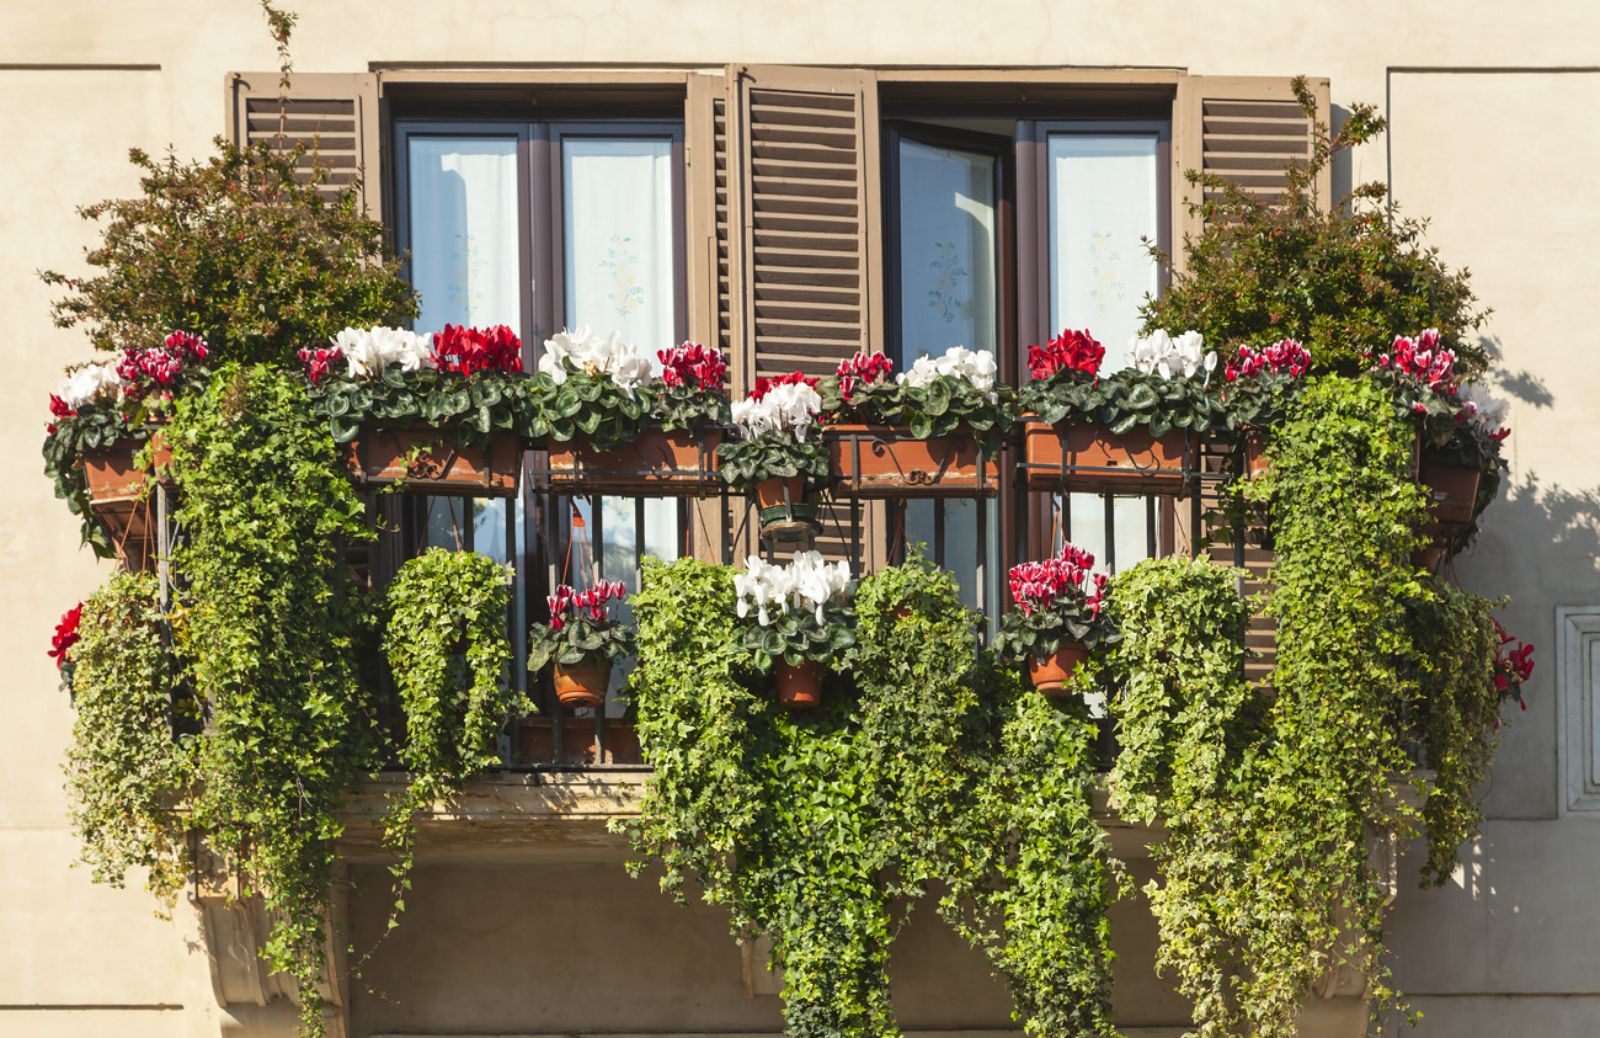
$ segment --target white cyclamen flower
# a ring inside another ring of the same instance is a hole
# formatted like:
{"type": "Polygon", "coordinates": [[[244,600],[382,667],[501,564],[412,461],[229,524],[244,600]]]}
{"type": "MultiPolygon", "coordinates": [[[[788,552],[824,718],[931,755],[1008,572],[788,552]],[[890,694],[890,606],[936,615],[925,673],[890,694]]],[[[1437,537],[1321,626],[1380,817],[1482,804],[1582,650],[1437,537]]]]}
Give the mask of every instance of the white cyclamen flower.
{"type": "Polygon", "coordinates": [[[1484,432],[1493,433],[1506,426],[1509,407],[1508,401],[1493,396],[1486,387],[1478,384],[1469,384],[1462,387],[1459,394],[1460,400],[1469,413],[1468,420],[1484,432]]]}
{"type": "Polygon", "coordinates": [[[561,331],[544,342],[545,351],[538,364],[538,370],[550,376],[556,384],[565,383],[569,364],[576,369],[607,376],[630,398],[636,387],[653,377],[653,363],[613,332],[604,337],[597,336],[587,325],[574,329],[561,331]]]}
{"type": "Polygon", "coordinates": [[[850,575],[846,562],[825,563],[819,552],[798,552],[788,566],[773,565],[754,555],[747,557],[744,573],[735,574],[734,580],[737,599],[737,615],[744,619],[754,608],[759,626],[769,626],[773,616],[795,610],[812,611],[818,624],[824,623],[824,606],[846,594],[850,584],[850,575]]]}
{"type": "Polygon", "coordinates": [[[821,397],[814,388],[804,383],[792,383],[772,387],[759,400],[747,398],[734,403],[732,407],[732,420],[746,439],[768,432],[788,432],[793,434],[797,442],[804,442],[809,429],[816,421],[821,408],[821,397]]]}
{"type": "Polygon", "coordinates": [[[341,352],[347,363],[349,377],[360,379],[379,378],[388,368],[397,368],[405,373],[436,366],[431,353],[431,337],[404,329],[384,327],[343,329],[330,340],[341,352]]]}
{"type": "Polygon", "coordinates": [[[1198,331],[1189,330],[1174,338],[1165,331],[1158,329],[1147,336],[1133,338],[1129,348],[1130,358],[1135,369],[1143,373],[1158,373],[1164,378],[1191,378],[1203,370],[1208,374],[1216,365],[1215,353],[1204,351],[1204,338],[1198,331]]]}
{"type": "Polygon", "coordinates": [[[959,378],[968,382],[985,394],[993,394],[997,368],[993,355],[987,352],[971,350],[958,345],[950,347],[943,355],[919,357],[910,368],[897,374],[896,382],[916,388],[924,388],[938,377],[959,378]]]}
{"type": "Polygon", "coordinates": [[[115,397],[121,390],[121,378],[116,374],[116,361],[107,361],[102,363],[85,365],[71,372],[59,385],[56,394],[73,411],[104,397],[115,397]]]}

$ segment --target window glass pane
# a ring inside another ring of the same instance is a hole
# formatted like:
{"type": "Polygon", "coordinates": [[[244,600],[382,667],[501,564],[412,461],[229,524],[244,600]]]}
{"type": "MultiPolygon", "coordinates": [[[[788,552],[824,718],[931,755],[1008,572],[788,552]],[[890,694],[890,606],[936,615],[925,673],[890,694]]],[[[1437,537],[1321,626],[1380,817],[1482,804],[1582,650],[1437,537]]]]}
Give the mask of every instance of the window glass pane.
{"type": "Polygon", "coordinates": [[[1139,327],[1138,309],[1145,297],[1158,291],[1158,268],[1142,240],[1158,241],[1157,139],[1154,134],[1051,133],[1048,140],[1050,265],[1052,332],[1064,328],[1089,328],[1106,349],[1104,370],[1117,371],[1128,364],[1128,345],[1139,327]]]}
{"type": "Polygon", "coordinates": [[[410,190],[410,255],[412,282],[421,295],[421,310],[415,326],[418,331],[434,332],[447,324],[521,326],[518,286],[520,221],[518,208],[516,138],[502,137],[440,137],[412,135],[408,138],[410,190]]]}
{"type": "MultiPolygon", "coordinates": [[[[672,141],[663,139],[566,137],[562,139],[565,306],[568,327],[588,326],[600,335],[615,333],[654,363],[657,350],[674,343],[676,323],[674,265],[672,141]]],[[[638,554],[633,499],[606,498],[602,504],[602,576],[624,582],[633,590],[638,554]]],[[[645,501],[645,550],[665,558],[676,558],[679,530],[675,502],[655,499],[645,501]]]]}
{"type": "Polygon", "coordinates": [[[942,148],[904,139],[899,144],[899,217],[901,338],[906,366],[920,355],[941,353],[952,344],[993,352],[996,336],[994,156],[942,148]]]}
{"type": "MultiPolygon", "coordinates": [[[[908,367],[920,356],[941,354],[953,344],[993,353],[997,339],[996,158],[992,154],[942,147],[902,138],[898,145],[900,367],[908,367]]],[[[965,604],[977,606],[976,576],[979,554],[977,504],[971,501],[944,501],[942,564],[959,578],[965,604]]],[[[940,558],[935,536],[935,501],[923,499],[906,502],[905,533],[907,544],[923,544],[929,558],[940,558]]],[[[998,505],[990,501],[986,534],[989,562],[989,602],[996,601],[998,558],[998,505]]]]}

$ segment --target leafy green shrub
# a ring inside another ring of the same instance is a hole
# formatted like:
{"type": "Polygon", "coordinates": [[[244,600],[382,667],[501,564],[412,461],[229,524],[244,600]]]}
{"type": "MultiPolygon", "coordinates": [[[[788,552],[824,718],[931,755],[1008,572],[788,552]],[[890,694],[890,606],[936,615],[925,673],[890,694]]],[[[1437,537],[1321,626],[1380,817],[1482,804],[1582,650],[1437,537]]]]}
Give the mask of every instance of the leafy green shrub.
{"type": "MultiPolygon", "coordinates": [[[[1331,209],[1315,192],[1316,178],[1337,151],[1372,140],[1386,125],[1372,105],[1356,105],[1336,136],[1321,122],[1315,124],[1313,161],[1288,169],[1288,189],[1273,205],[1265,204],[1222,177],[1190,171],[1188,175],[1205,193],[1194,209],[1204,222],[1204,232],[1182,243],[1188,269],[1175,273],[1167,292],[1143,305],[1144,329],[1196,329],[1212,347],[1230,354],[1237,345],[1260,347],[1288,336],[1309,348],[1315,369],[1353,375],[1366,368],[1365,353],[1386,350],[1395,336],[1438,327],[1446,347],[1455,350],[1465,376],[1485,369],[1490,357],[1472,335],[1487,315],[1476,307],[1466,271],[1451,270],[1424,240],[1425,223],[1399,217],[1382,184],[1365,185],[1331,209]]],[[[1307,118],[1316,121],[1316,106],[1303,80],[1296,80],[1296,92],[1307,118]]]]}
{"type": "Polygon", "coordinates": [[[289,973],[298,981],[303,1031],[317,1036],[323,1029],[316,980],[324,964],[324,930],[341,801],[374,764],[372,711],[356,663],[372,648],[368,612],[344,571],[343,542],[370,539],[363,508],[324,425],[311,414],[300,373],[231,363],[219,369],[203,394],[180,398],[168,435],[181,496],[176,518],[187,535],[174,557],[184,621],[178,651],[209,720],[199,743],[194,823],[260,895],[276,923],[263,951],[271,968],[289,973]]]}
{"type": "Polygon", "coordinates": [[[416,294],[399,274],[399,261],[385,253],[382,224],[363,215],[355,186],[346,186],[325,198],[327,172],[324,166],[302,167],[303,149],[276,153],[266,141],[244,149],[218,140],[216,153],[203,161],[156,160],[136,148],[129,159],[140,172],[141,196],[80,207],[81,216],[102,226],[100,245],[87,252],[87,263],[100,272],[82,277],[46,271],[42,278],[68,292],[53,308],[58,327],[85,327],[95,347],[104,350],[154,345],[175,329],[199,334],[208,341],[215,359],[293,365],[297,348],[321,342],[348,325],[401,324],[416,316],[416,294]]]}
{"type": "Polygon", "coordinates": [[[70,650],[73,700],[76,711],[66,765],[72,822],[82,843],[82,857],[95,881],[121,887],[130,868],[146,869],[148,888],[170,902],[188,878],[187,818],[182,812],[196,779],[193,736],[176,736],[174,711],[192,711],[193,704],[177,685],[175,669],[163,635],[164,614],[160,608],[157,580],[150,574],[117,574],[85,601],[78,627],[80,637],[70,650]]]}

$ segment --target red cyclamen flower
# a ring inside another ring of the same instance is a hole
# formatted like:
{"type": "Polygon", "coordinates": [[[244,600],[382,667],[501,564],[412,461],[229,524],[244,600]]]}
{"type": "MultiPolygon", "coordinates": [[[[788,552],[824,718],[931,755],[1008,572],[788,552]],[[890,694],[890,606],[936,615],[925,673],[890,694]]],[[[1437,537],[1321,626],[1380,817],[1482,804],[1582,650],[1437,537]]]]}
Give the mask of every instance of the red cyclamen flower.
{"type": "Polygon", "coordinates": [[[1103,574],[1090,574],[1094,555],[1068,542],[1055,557],[1039,562],[1026,562],[1010,568],[1009,581],[1012,597],[1024,616],[1048,609],[1060,598],[1075,598],[1088,606],[1094,615],[1098,615],[1103,606],[1103,595],[1108,578],[1103,574]]]}
{"type": "Polygon", "coordinates": [[[836,374],[842,399],[850,404],[856,385],[869,385],[885,382],[893,372],[893,363],[882,353],[867,354],[859,352],[837,365],[836,374]]]}
{"type": "Polygon", "coordinates": [[[499,325],[484,329],[447,325],[433,336],[432,356],[438,371],[469,376],[480,371],[499,372],[519,372],[523,370],[520,339],[508,326],[499,325]]]}
{"type": "Polygon", "coordinates": [[[124,384],[124,393],[128,398],[139,399],[154,389],[159,389],[166,395],[170,396],[171,389],[186,368],[197,364],[208,357],[209,348],[202,338],[183,331],[177,331],[166,336],[161,347],[131,348],[125,349],[116,369],[118,376],[124,384]]]}
{"type": "Polygon", "coordinates": [[[691,342],[686,342],[678,346],[658,351],[657,355],[663,366],[662,379],[667,386],[695,386],[705,392],[719,392],[723,390],[728,367],[719,349],[691,342]]]}
{"type": "Polygon", "coordinates": [[[606,619],[607,601],[621,601],[627,590],[622,582],[601,580],[594,587],[581,592],[566,584],[558,585],[554,594],[547,597],[551,617],[549,625],[552,630],[558,631],[563,629],[570,613],[574,618],[580,613],[585,613],[593,621],[598,622],[606,619]]]}
{"type": "Polygon", "coordinates": [[[315,349],[305,348],[300,349],[297,354],[304,367],[308,379],[312,384],[316,384],[329,374],[332,366],[343,360],[342,350],[337,347],[324,347],[315,349]]]}
{"type": "Polygon", "coordinates": [[[1381,354],[1376,359],[1376,368],[1385,370],[1392,369],[1402,376],[1447,398],[1456,398],[1459,388],[1454,370],[1456,355],[1451,351],[1440,347],[1440,334],[1437,329],[1426,329],[1414,339],[1403,336],[1396,337],[1389,353],[1381,354]]]}
{"type": "Polygon", "coordinates": [[[1104,347],[1086,330],[1065,330],[1042,346],[1033,344],[1028,347],[1028,364],[1032,379],[1046,379],[1061,371],[1078,371],[1093,375],[1097,373],[1104,356],[1104,347]]]}
{"type": "Polygon", "coordinates": [[[758,376],[752,389],[748,395],[748,399],[759,401],[772,389],[785,385],[802,383],[814,388],[819,382],[819,378],[796,371],[770,379],[758,376]]]}
{"type": "Polygon", "coordinates": [[[1285,338],[1259,352],[1246,345],[1240,345],[1236,359],[1226,362],[1224,374],[1226,381],[1233,382],[1242,377],[1251,377],[1266,373],[1285,374],[1293,378],[1302,377],[1309,369],[1310,353],[1294,339],[1285,338]]]}
{"type": "Polygon", "coordinates": [[[80,637],[78,629],[84,605],[80,602],[65,613],[57,624],[48,655],[55,660],[58,670],[69,661],[68,655],[71,648],[76,644],[80,637]]]}

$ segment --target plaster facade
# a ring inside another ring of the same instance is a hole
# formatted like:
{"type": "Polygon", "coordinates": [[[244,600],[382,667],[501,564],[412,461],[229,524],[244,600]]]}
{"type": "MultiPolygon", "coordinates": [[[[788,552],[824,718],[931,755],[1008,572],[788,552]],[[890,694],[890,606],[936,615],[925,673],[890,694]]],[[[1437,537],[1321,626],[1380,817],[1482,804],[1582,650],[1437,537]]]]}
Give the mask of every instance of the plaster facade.
{"type": "MultiPolygon", "coordinates": [[[[1210,75],[1326,75],[1335,107],[1373,100],[1393,122],[1390,133],[1335,170],[1336,184],[1387,179],[1403,208],[1431,218],[1430,238],[1453,264],[1471,267],[1477,294],[1496,311],[1483,332],[1502,353],[1502,394],[1512,399],[1511,477],[1477,547],[1456,565],[1469,588],[1512,596],[1507,625],[1540,647],[1527,713],[1511,718],[1485,799],[1490,821],[1450,885],[1419,892],[1409,859],[1390,927],[1397,982],[1424,1014],[1418,1036],[1600,1035],[1600,911],[1592,863],[1600,858],[1600,816],[1569,811],[1558,716],[1580,683],[1555,657],[1557,607],[1600,606],[1600,366],[1588,354],[1600,213],[1591,184],[1600,155],[1592,114],[1600,109],[1600,6],[1580,0],[1347,2],[1026,0],[932,6],[895,0],[389,0],[314,0],[299,5],[296,67],[321,73],[443,66],[815,64],[1172,67],[1210,75]]],[[[223,127],[222,73],[276,66],[256,5],[242,0],[10,0],[0,7],[0,138],[13,142],[0,169],[0,303],[11,330],[1,347],[0,422],[13,448],[0,461],[10,500],[0,515],[0,658],[9,661],[0,720],[0,1035],[63,1038],[290,1034],[285,1006],[218,1007],[195,911],[184,903],[165,921],[142,891],[94,887],[74,859],[59,768],[71,714],[44,649],[58,614],[104,578],[39,469],[43,401],[66,363],[88,355],[81,336],[52,327],[38,268],[72,269],[91,234],[73,206],[135,189],[127,148],[202,154],[223,127]]],[[[595,843],[512,861],[424,860],[404,925],[373,955],[365,986],[348,993],[352,1035],[777,1032],[777,999],[746,993],[740,953],[714,912],[676,908],[649,883],[625,878],[616,843],[595,843]]],[[[903,1023],[911,1031],[984,1033],[1008,1028],[1005,996],[977,959],[922,912],[898,947],[895,969],[903,1023]]],[[[1178,1033],[1183,1008],[1149,975],[1150,924],[1136,903],[1118,906],[1121,1020],[1146,1038],[1178,1033]]],[[[358,945],[383,916],[382,870],[356,859],[350,914],[358,945]]],[[[1315,1012],[1348,1017],[1360,1007],[1331,1002],[1315,1012]]]]}

